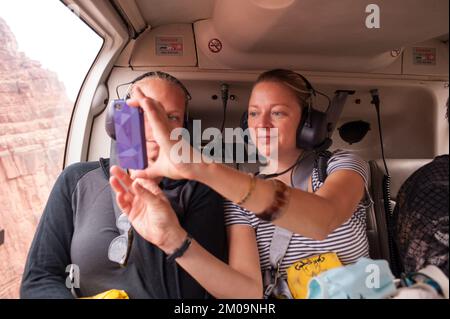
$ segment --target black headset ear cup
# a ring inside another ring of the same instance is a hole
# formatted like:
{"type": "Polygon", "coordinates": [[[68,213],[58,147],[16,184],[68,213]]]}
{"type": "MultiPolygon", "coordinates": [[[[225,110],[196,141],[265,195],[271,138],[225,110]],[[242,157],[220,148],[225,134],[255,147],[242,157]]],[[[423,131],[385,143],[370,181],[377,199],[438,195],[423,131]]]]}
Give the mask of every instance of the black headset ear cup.
{"type": "Polygon", "coordinates": [[[297,131],[297,147],[301,149],[308,150],[313,150],[321,148],[325,143],[329,143],[327,136],[328,136],[328,129],[327,114],[313,109],[307,110],[302,113],[302,117],[301,124],[297,131]]]}
{"type": "Polygon", "coordinates": [[[112,101],[108,104],[106,112],[105,129],[109,137],[113,139],[114,141],[116,138],[115,134],[114,115],[114,101],[112,101]]]}
{"type": "Polygon", "coordinates": [[[302,131],[305,124],[306,120],[308,117],[309,111],[308,107],[303,107],[301,115],[301,117],[299,125],[297,128],[296,135],[296,144],[297,148],[301,148],[301,145],[305,144],[302,141],[302,131]]]}

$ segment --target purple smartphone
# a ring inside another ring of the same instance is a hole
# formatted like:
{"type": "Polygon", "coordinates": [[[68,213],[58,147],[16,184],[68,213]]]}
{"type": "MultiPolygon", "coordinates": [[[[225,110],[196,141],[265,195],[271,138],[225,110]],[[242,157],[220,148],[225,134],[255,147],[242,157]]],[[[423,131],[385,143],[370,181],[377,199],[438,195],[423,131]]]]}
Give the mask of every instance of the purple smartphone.
{"type": "Polygon", "coordinates": [[[116,140],[116,152],[119,164],[123,169],[132,169],[141,170],[147,168],[148,164],[145,135],[144,118],[143,110],[140,108],[132,107],[128,106],[124,100],[114,100],[114,124],[116,140]]]}

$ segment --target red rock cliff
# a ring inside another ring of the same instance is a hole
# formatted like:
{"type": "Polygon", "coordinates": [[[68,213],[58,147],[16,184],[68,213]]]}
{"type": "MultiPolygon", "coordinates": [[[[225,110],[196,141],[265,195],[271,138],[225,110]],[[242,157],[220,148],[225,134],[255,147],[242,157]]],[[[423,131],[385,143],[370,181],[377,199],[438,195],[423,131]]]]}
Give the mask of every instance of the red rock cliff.
{"type": "Polygon", "coordinates": [[[5,242],[0,248],[0,298],[17,298],[19,294],[19,286],[28,250],[38,222],[53,184],[61,170],[67,130],[73,104],[68,99],[63,85],[54,73],[41,67],[40,63],[29,59],[25,54],[18,51],[17,43],[14,36],[4,21],[0,17],[0,188],[0,229],[5,229],[5,242]]]}

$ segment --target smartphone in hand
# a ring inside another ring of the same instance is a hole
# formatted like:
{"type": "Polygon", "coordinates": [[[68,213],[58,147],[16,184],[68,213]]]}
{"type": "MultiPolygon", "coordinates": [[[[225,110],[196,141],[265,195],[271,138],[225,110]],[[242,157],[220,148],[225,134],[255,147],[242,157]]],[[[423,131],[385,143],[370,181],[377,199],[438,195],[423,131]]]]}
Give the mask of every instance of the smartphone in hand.
{"type": "Polygon", "coordinates": [[[148,164],[145,135],[144,117],[143,110],[140,108],[128,106],[125,100],[114,100],[114,125],[116,140],[116,152],[119,165],[125,169],[132,169],[141,170],[147,168],[148,164]]]}

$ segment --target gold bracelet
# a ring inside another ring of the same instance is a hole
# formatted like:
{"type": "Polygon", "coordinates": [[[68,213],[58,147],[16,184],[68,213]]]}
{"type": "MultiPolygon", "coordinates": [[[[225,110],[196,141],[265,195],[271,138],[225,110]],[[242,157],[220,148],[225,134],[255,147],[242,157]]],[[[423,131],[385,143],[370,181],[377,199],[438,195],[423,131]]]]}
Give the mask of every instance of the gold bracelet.
{"type": "Polygon", "coordinates": [[[272,221],[279,218],[284,212],[288,205],[290,198],[290,194],[291,188],[282,182],[278,180],[274,179],[272,181],[274,185],[275,190],[274,195],[274,199],[270,207],[257,215],[257,217],[266,221],[272,221]]]}
{"type": "Polygon", "coordinates": [[[256,185],[256,178],[251,174],[249,174],[250,178],[251,178],[250,185],[249,189],[245,196],[239,201],[236,204],[240,206],[244,204],[248,199],[254,190],[256,185]]]}

